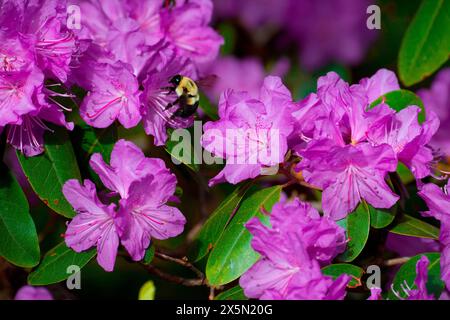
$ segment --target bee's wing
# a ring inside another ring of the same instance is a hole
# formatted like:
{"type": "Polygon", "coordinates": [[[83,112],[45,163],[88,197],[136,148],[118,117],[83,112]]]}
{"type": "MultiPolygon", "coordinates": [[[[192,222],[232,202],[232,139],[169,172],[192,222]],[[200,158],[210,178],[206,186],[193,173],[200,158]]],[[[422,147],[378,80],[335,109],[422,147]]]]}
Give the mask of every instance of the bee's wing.
{"type": "Polygon", "coordinates": [[[209,75],[208,75],[196,81],[197,84],[200,89],[206,89],[214,87],[219,78],[217,75],[213,74],[209,75]]]}

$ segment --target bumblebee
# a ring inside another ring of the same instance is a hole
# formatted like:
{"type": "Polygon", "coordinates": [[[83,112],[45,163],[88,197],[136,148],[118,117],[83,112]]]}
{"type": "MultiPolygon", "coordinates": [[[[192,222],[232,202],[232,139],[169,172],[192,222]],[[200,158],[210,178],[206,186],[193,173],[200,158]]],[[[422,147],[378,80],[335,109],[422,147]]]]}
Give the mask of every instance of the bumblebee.
{"type": "Polygon", "coordinates": [[[179,75],[175,75],[170,79],[169,83],[173,85],[172,87],[167,87],[168,91],[168,94],[175,93],[178,99],[167,105],[166,110],[170,110],[173,106],[177,105],[180,107],[172,114],[171,119],[176,118],[174,117],[188,118],[194,114],[198,108],[200,99],[198,86],[193,80],[188,77],[183,76],[179,75]]]}

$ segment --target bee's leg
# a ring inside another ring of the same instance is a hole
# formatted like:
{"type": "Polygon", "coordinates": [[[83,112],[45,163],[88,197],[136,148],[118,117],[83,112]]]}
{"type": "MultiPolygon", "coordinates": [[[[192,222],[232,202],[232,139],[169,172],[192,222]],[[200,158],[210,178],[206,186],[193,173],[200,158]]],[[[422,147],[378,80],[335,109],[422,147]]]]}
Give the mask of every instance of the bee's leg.
{"type": "Polygon", "coordinates": [[[165,109],[163,110],[167,110],[171,108],[175,105],[179,103],[180,99],[180,98],[179,96],[176,100],[171,103],[168,103],[165,109]]]}
{"type": "Polygon", "coordinates": [[[170,119],[174,119],[176,117],[182,117],[184,113],[184,107],[181,107],[179,108],[174,112],[170,118],[170,119]]]}
{"type": "Polygon", "coordinates": [[[177,87],[170,86],[166,86],[168,87],[162,87],[161,90],[167,90],[167,95],[168,95],[175,92],[176,88],[177,87]]]}

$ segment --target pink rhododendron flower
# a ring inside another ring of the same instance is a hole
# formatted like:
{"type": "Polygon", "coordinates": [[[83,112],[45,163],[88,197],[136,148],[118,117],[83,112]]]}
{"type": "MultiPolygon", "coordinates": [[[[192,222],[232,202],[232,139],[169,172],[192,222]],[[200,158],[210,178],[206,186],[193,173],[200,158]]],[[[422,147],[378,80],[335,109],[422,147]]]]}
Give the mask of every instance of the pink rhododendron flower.
{"type": "Polygon", "coordinates": [[[95,127],[102,128],[108,127],[117,119],[126,128],[130,128],[136,126],[141,119],[140,110],[140,98],[139,85],[136,78],[125,64],[118,62],[113,65],[107,64],[100,66],[94,72],[92,78],[92,89],[85,98],[80,108],[80,113],[83,119],[89,124],[95,127]]]}
{"type": "Polygon", "coordinates": [[[334,147],[328,143],[319,141],[310,145],[301,155],[306,159],[301,166],[306,181],[323,189],[322,202],[324,214],[338,221],[356,208],[361,199],[365,199],[368,203],[377,208],[389,208],[396,203],[399,197],[391,191],[384,179],[387,172],[395,171],[397,162],[391,147],[385,145],[377,147],[373,147],[366,143],[355,146],[334,147]]]}
{"type": "Polygon", "coordinates": [[[389,144],[397,155],[398,160],[402,162],[409,167],[416,178],[421,179],[431,174],[431,168],[434,158],[433,152],[427,145],[439,126],[439,121],[432,111],[427,115],[428,119],[421,127],[418,122],[418,115],[421,109],[416,106],[410,106],[395,114],[391,114],[374,123],[367,134],[369,141],[376,145],[385,144],[389,144]]]}
{"type": "Polygon", "coordinates": [[[287,151],[287,138],[293,130],[293,120],[291,116],[293,105],[290,92],[282,83],[279,77],[266,77],[258,97],[254,97],[245,92],[230,90],[225,91],[222,95],[219,104],[219,112],[220,120],[206,123],[203,128],[205,132],[202,138],[202,146],[214,155],[226,159],[227,163],[224,169],[210,181],[210,185],[225,181],[235,184],[243,180],[256,177],[261,174],[263,169],[274,166],[283,161],[284,156],[287,151]]]}
{"type": "Polygon", "coordinates": [[[85,179],[83,187],[76,179],[66,181],[63,187],[63,192],[65,197],[74,208],[77,214],[68,225],[65,235],[65,239],[66,245],[78,253],[93,247],[97,247],[97,262],[107,271],[113,271],[119,243],[119,238],[115,220],[116,215],[115,208],[115,204],[105,205],[97,197],[95,186],[91,181],[85,179]]]}
{"type": "Polygon", "coordinates": [[[328,218],[320,216],[317,210],[308,203],[302,202],[297,199],[290,201],[281,201],[272,207],[271,222],[273,228],[300,233],[309,256],[317,260],[322,264],[326,265],[336,256],[345,250],[346,245],[345,230],[337,225],[334,221],[328,218]]]}
{"type": "Polygon", "coordinates": [[[166,9],[161,11],[161,25],[165,36],[165,40],[175,47],[179,56],[185,56],[197,63],[202,63],[214,60],[218,54],[220,46],[223,44],[223,39],[215,30],[208,26],[211,18],[212,4],[210,0],[200,0],[196,1],[186,1],[179,3],[172,9],[166,9]]]}
{"type": "Polygon", "coordinates": [[[133,182],[130,187],[129,197],[120,201],[120,218],[123,224],[124,233],[121,236],[122,243],[130,254],[133,260],[137,261],[141,260],[144,256],[146,248],[150,245],[151,238],[162,240],[177,236],[182,233],[186,222],[185,218],[177,208],[165,205],[174,196],[177,181],[174,175],[164,168],[158,172],[154,172],[141,180],[133,182]]]}
{"type": "Polygon", "coordinates": [[[65,183],[63,190],[64,195],[78,213],[69,224],[65,236],[66,245],[78,252],[97,246],[99,264],[107,271],[113,270],[120,240],[135,261],[142,259],[152,238],[165,239],[179,235],[183,231],[186,220],[179,210],[165,204],[173,199],[177,182],[175,176],[166,168],[164,163],[161,159],[147,158],[139,148],[132,143],[120,139],[115,145],[111,154],[110,166],[104,162],[100,154],[93,154],[90,161],[91,167],[99,176],[106,188],[120,196],[119,207],[114,203],[107,205],[101,202],[97,197],[94,184],[87,179],[82,187],[77,180],[70,180],[65,183]]]}
{"type": "Polygon", "coordinates": [[[429,183],[422,186],[418,194],[424,200],[430,210],[422,213],[425,215],[433,217],[441,222],[439,242],[440,241],[442,248],[440,263],[441,267],[441,278],[446,283],[447,289],[450,289],[450,214],[448,210],[450,202],[450,196],[448,193],[450,182],[449,180],[443,190],[433,183],[429,183]]]}
{"type": "Polygon", "coordinates": [[[438,148],[446,155],[450,155],[450,140],[448,139],[450,126],[450,84],[450,68],[445,68],[438,73],[430,89],[420,89],[417,93],[423,101],[427,115],[430,111],[436,113],[441,123],[441,125],[439,129],[432,139],[430,143],[433,147],[438,148]]]}
{"type": "MultiPolygon", "coordinates": [[[[424,255],[416,262],[416,277],[414,281],[414,287],[411,288],[405,280],[400,286],[402,291],[398,292],[392,287],[392,291],[397,298],[401,300],[436,300],[435,296],[428,293],[426,286],[428,279],[428,273],[429,259],[424,255]]],[[[368,300],[382,300],[381,292],[382,294],[381,288],[372,287],[370,290],[371,294],[368,300]]]]}
{"type": "Polygon", "coordinates": [[[97,127],[107,127],[117,118],[127,128],[135,126],[143,118],[143,124],[147,134],[154,135],[156,145],[163,145],[167,138],[166,127],[184,128],[192,125],[193,118],[181,119],[175,124],[160,113],[173,114],[174,110],[166,110],[167,105],[177,99],[177,95],[168,92],[169,81],[173,76],[180,74],[196,79],[196,63],[213,61],[223,40],[209,25],[211,16],[212,4],[210,0],[194,1],[178,1],[172,5],[154,1],[91,1],[81,0],[75,2],[87,16],[82,19],[82,28],[76,35],[88,44],[86,49],[81,53],[74,73],[75,77],[74,82],[90,90],[81,107],[81,115],[88,124],[97,127]],[[139,99],[140,93],[139,88],[144,88],[143,96],[139,99]]]}
{"type": "Polygon", "coordinates": [[[7,128],[7,142],[11,144],[16,149],[22,152],[26,156],[30,157],[40,154],[44,151],[44,135],[46,131],[53,132],[45,123],[46,122],[53,123],[65,127],[69,130],[73,130],[74,126],[73,122],[66,122],[64,114],[59,107],[52,104],[45,103],[37,110],[21,117],[20,124],[10,124],[7,128]]]}
{"type": "Polygon", "coordinates": [[[46,288],[42,287],[36,287],[27,285],[22,287],[17,291],[14,300],[53,300],[53,297],[51,293],[46,288]]]}
{"type": "Polygon", "coordinates": [[[371,294],[370,297],[366,300],[382,300],[382,296],[381,295],[382,291],[381,288],[373,287],[371,288],[370,289],[371,294]]]}
{"type": "Polygon", "coordinates": [[[386,70],[380,70],[371,78],[362,80],[362,84],[350,86],[334,73],[330,73],[318,80],[317,94],[313,93],[299,104],[299,109],[293,114],[297,121],[294,133],[298,136],[290,137],[290,144],[298,143],[294,148],[303,159],[297,167],[303,171],[303,176],[307,182],[323,190],[322,204],[325,215],[337,220],[344,218],[348,213],[354,210],[360,201],[364,199],[373,206],[379,208],[390,208],[400,198],[393,193],[385,181],[386,173],[396,170],[398,160],[394,151],[385,141],[376,140],[376,145],[367,139],[373,124],[393,114],[387,106],[383,105],[369,110],[369,98],[391,91],[397,87],[392,78],[392,73],[386,70]]]}
{"type": "Polygon", "coordinates": [[[73,33],[65,27],[66,15],[65,2],[43,1],[34,2],[16,1],[3,1],[0,5],[0,39],[2,43],[0,54],[0,132],[6,127],[7,135],[7,141],[27,156],[34,156],[43,152],[43,136],[45,131],[52,131],[44,122],[50,122],[64,126],[70,131],[74,125],[65,121],[62,110],[67,109],[54,100],[54,96],[64,96],[64,94],[54,92],[45,87],[45,77],[52,77],[64,82],[70,69],[69,65],[77,49],[73,33]]]}
{"type": "Polygon", "coordinates": [[[188,57],[197,62],[211,61],[217,56],[219,48],[224,40],[208,25],[211,17],[212,4],[209,0],[195,1],[177,1],[175,7],[166,7],[163,2],[153,1],[102,1],[98,0],[92,1],[78,0],[74,1],[87,16],[83,19],[82,28],[78,35],[80,39],[90,39],[106,51],[112,53],[116,59],[132,65],[136,75],[139,73],[149,55],[150,46],[169,44],[175,48],[178,57],[188,57]]]}
{"type": "Polygon", "coordinates": [[[339,227],[331,220],[319,216],[318,212],[309,205],[297,200],[291,203],[279,203],[274,206],[270,220],[273,227],[269,228],[261,223],[258,218],[253,218],[245,225],[253,236],[252,243],[252,248],[263,256],[245,273],[240,277],[240,284],[248,298],[270,299],[343,299],[345,295],[345,288],[351,278],[345,274],[334,281],[321,273],[319,261],[328,262],[345,248],[345,241],[344,230],[339,227]]]}
{"type": "Polygon", "coordinates": [[[120,139],[115,145],[112,151],[110,165],[106,164],[99,153],[93,154],[90,160],[90,165],[94,171],[98,174],[104,186],[113,192],[117,193],[122,199],[126,199],[129,195],[130,185],[134,182],[140,180],[150,174],[156,174],[161,171],[166,170],[164,162],[160,159],[154,159],[145,157],[144,153],[135,145],[131,142],[120,139]]]}
{"type": "MultiPolygon", "coordinates": [[[[416,267],[416,277],[414,283],[416,287],[415,289],[410,288],[406,282],[402,286],[403,293],[407,296],[406,300],[435,300],[436,298],[428,293],[426,286],[426,282],[428,281],[428,271],[429,261],[426,256],[422,256],[417,262],[416,267]]],[[[396,296],[403,300],[400,294],[392,289],[396,296]]]]}
{"type": "Polygon", "coordinates": [[[70,71],[70,64],[73,57],[77,50],[77,45],[74,33],[66,27],[67,17],[66,1],[40,0],[31,2],[25,1],[3,1],[0,11],[0,19],[3,32],[9,35],[17,34],[30,44],[36,57],[36,65],[48,76],[55,77],[63,82],[67,81],[67,76],[70,71]]]}
{"type": "Polygon", "coordinates": [[[42,73],[37,69],[33,69],[29,71],[7,72],[0,72],[0,127],[5,126],[8,124],[21,124],[21,116],[38,109],[38,106],[34,105],[33,98],[38,92],[42,90],[44,77],[42,73]]]}

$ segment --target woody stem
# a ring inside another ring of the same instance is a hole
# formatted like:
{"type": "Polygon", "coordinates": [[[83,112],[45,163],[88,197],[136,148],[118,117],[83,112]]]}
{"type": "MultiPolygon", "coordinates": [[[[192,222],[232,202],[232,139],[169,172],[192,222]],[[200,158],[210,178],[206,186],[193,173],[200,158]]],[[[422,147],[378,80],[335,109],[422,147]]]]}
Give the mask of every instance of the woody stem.
{"type": "Polygon", "coordinates": [[[189,262],[188,262],[186,258],[182,258],[182,259],[169,256],[165,254],[159,252],[155,252],[155,256],[163,260],[170,261],[176,263],[180,265],[188,268],[194,272],[200,279],[204,279],[205,277],[203,273],[193,265],[189,262]]]}
{"type": "Polygon", "coordinates": [[[189,279],[173,275],[165,272],[152,265],[143,265],[146,270],[155,275],[163,279],[174,283],[179,284],[186,286],[199,286],[206,285],[206,280],[205,278],[199,279],[189,279]]]}

